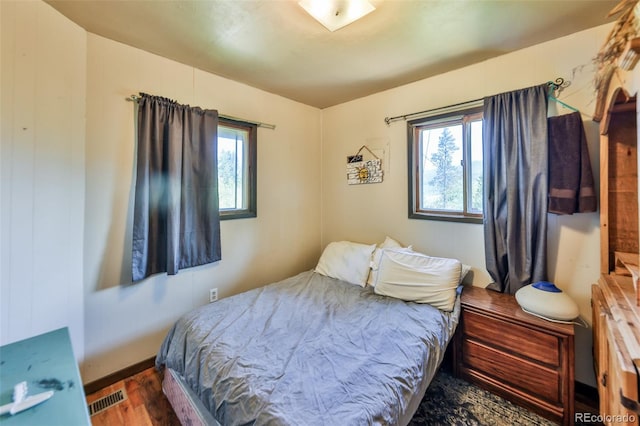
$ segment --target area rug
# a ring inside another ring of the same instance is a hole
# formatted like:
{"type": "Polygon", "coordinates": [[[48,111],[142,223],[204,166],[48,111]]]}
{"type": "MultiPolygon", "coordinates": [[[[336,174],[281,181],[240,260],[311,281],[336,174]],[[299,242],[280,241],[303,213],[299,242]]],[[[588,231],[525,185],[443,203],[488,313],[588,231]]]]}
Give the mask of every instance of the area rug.
{"type": "Polygon", "coordinates": [[[532,425],[540,426],[554,425],[556,424],[491,393],[452,376],[446,371],[440,370],[433,379],[417,411],[409,425],[414,426],[430,425],[499,426],[532,425]]]}

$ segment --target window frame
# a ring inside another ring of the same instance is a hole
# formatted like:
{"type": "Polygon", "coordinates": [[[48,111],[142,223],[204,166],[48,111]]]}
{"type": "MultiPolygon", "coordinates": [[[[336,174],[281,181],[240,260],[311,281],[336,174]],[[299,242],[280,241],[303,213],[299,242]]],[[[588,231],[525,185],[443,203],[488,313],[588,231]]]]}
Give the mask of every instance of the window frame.
{"type": "Polygon", "coordinates": [[[449,110],[446,112],[436,113],[421,117],[407,122],[408,174],[408,218],[415,219],[471,223],[483,223],[483,213],[475,213],[471,211],[469,198],[472,185],[472,177],[466,164],[471,164],[471,127],[470,123],[482,117],[483,108],[481,103],[473,105],[470,104],[454,110],[447,108],[441,110],[449,110]],[[463,125],[462,157],[463,167],[463,211],[457,211],[420,209],[420,179],[421,173],[420,164],[417,160],[422,155],[418,152],[421,148],[420,138],[419,134],[421,130],[429,128],[440,127],[448,123],[455,124],[459,123],[463,125]]]}
{"type": "Polygon", "coordinates": [[[219,209],[220,220],[227,220],[249,218],[257,217],[257,124],[221,117],[219,117],[218,124],[218,128],[222,126],[236,129],[246,131],[248,135],[246,156],[247,166],[247,174],[246,191],[248,192],[247,199],[247,206],[243,209],[219,209]]]}

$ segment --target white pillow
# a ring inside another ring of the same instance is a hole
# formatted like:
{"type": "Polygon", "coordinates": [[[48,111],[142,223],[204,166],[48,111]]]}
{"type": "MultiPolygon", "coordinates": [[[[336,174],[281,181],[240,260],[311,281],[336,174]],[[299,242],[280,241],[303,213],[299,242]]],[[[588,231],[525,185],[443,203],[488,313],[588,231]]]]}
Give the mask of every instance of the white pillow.
{"type": "Polygon", "coordinates": [[[318,273],[364,287],[368,276],[370,265],[371,257],[376,245],[368,245],[344,241],[330,243],[325,249],[315,269],[318,273]]]}
{"type": "Polygon", "coordinates": [[[367,284],[371,286],[375,286],[375,282],[382,249],[393,248],[406,250],[411,251],[413,246],[411,246],[404,248],[399,242],[388,236],[386,236],[384,242],[378,245],[378,247],[374,250],[372,258],[370,267],[371,267],[367,281],[367,284]]]}
{"type": "Polygon", "coordinates": [[[403,251],[395,249],[386,249],[382,251],[375,286],[375,293],[418,303],[426,303],[444,311],[452,311],[456,296],[456,289],[459,284],[461,276],[461,263],[455,259],[431,257],[419,253],[403,251]]]}
{"type": "Polygon", "coordinates": [[[401,248],[403,247],[401,243],[400,243],[394,239],[388,236],[386,236],[384,242],[377,247],[382,248],[401,248]]]}

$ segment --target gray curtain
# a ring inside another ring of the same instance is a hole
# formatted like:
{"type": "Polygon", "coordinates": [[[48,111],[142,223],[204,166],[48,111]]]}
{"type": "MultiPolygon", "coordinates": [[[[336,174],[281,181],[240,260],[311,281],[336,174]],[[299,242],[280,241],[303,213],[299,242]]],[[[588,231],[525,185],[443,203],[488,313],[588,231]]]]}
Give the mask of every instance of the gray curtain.
{"type": "Polygon", "coordinates": [[[537,86],[485,98],[483,130],[484,150],[484,228],[486,267],[494,282],[489,285],[491,289],[512,294],[525,285],[547,278],[546,246],[547,242],[548,149],[547,136],[547,84],[537,86]]]}
{"type": "Polygon", "coordinates": [[[182,105],[165,98],[141,94],[138,104],[137,170],[135,188],[132,265],[133,280],[137,281],[156,273],[165,272],[171,275],[175,274],[181,269],[213,262],[221,259],[217,165],[217,139],[218,111],[182,105]]]}

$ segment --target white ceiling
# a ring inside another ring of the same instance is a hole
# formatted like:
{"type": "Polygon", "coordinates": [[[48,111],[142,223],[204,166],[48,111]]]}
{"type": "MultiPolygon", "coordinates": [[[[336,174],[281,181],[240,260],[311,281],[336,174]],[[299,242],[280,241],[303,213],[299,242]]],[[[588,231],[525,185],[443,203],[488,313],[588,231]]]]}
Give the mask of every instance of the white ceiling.
{"type": "Polygon", "coordinates": [[[316,107],[323,108],[415,81],[578,31],[610,22],[605,16],[620,0],[372,0],[377,9],[362,19],[335,32],[330,32],[306,13],[294,0],[44,0],[49,4],[88,31],[195,67],[234,80],[316,107]]]}

